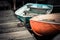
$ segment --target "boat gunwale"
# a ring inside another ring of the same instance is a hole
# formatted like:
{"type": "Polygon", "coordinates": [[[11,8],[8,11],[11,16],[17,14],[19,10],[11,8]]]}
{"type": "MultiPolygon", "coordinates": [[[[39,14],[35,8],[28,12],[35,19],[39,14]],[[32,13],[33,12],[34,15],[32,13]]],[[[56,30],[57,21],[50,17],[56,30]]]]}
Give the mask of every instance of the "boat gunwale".
{"type": "Polygon", "coordinates": [[[30,18],[30,21],[41,22],[45,23],[56,24],[60,24],[60,23],[55,22],[51,22],[50,20],[50,22],[41,20],[37,21],[35,20],[31,20],[30,18]]]}

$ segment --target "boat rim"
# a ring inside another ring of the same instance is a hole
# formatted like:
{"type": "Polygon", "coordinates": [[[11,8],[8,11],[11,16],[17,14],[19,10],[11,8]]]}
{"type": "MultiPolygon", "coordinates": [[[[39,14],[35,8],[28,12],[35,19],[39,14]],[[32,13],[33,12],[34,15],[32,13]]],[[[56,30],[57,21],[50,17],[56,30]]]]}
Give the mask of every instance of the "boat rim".
{"type": "Polygon", "coordinates": [[[60,24],[60,23],[57,22],[53,22],[49,21],[51,22],[47,21],[40,20],[38,21],[30,19],[30,21],[41,22],[53,24],[60,24]]]}

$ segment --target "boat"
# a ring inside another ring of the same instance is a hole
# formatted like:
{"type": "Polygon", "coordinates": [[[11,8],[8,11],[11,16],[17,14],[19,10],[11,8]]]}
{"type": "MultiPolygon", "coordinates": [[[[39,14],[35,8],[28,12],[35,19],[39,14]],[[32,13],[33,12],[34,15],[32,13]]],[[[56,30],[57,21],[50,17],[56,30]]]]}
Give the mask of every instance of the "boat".
{"type": "Polygon", "coordinates": [[[39,36],[52,35],[59,31],[60,31],[60,13],[55,13],[57,14],[53,13],[55,14],[48,14],[36,16],[30,19],[30,23],[32,31],[37,35],[39,36]]]}
{"type": "Polygon", "coordinates": [[[29,19],[40,14],[44,14],[51,13],[52,9],[53,9],[53,5],[43,4],[30,3],[28,3],[26,4],[17,10],[16,9],[15,14],[20,21],[26,24],[27,23],[29,23],[29,19]],[[31,15],[32,15],[32,16],[31,17],[31,15]]]}

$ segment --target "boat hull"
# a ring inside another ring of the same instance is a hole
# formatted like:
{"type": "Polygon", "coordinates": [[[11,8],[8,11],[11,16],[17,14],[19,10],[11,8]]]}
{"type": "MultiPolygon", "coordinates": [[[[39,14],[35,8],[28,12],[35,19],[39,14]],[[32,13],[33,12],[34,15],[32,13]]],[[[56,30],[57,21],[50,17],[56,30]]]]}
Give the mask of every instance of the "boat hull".
{"type": "Polygon", "coordinates": [[[20,21],[24,23],[25,21],[25,23],[29,23],[29,19],[33,17],[25,17],[17,15],[17,17],[20,21]]]}
{"type": "Polygon", "coordinates": [[[56,24],[51,24],[42,22],[38,22],[36,21],[30,20],[30,24],[33,31],[36,35],[41,36],[53,34],[57,32],[58,30],[57,31],[58,28],[56,27],[60,26],[60,25],[56,24]]]}

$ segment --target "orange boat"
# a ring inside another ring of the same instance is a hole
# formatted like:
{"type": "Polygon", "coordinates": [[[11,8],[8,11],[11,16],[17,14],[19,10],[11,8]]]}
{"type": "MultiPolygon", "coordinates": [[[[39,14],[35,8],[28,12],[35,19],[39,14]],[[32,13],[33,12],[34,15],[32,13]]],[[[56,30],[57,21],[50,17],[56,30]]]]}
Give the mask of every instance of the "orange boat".
{"type": "Polygon", "coordinates": [[[50,35],[55,33],[59,30],[60,32],[60,13],[55,13],[57,14],[48,14],[36,16],[30,19],[30,24],[32,29],[35,34],[39,36],[50,35]]]}

